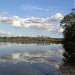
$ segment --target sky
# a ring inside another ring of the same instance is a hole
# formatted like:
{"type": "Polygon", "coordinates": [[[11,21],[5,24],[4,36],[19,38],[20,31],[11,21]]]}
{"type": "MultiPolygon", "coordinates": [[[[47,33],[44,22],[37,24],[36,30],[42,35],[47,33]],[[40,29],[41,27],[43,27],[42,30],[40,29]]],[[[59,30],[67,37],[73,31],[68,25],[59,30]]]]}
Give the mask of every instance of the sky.
{"type": "Polygon", "coordinates": [[[35,37],[39,35],[40,36],[45,36],[58,38],[62,38],[63,36],[62,34],[63,30],[60,26],[60,22],[66,14],[70,13],[72,8],[74,8],[74,4],[75,0],[5,0],[7,1],[3,0],[0,0],[0,36],[35,36],[35,37]]]}

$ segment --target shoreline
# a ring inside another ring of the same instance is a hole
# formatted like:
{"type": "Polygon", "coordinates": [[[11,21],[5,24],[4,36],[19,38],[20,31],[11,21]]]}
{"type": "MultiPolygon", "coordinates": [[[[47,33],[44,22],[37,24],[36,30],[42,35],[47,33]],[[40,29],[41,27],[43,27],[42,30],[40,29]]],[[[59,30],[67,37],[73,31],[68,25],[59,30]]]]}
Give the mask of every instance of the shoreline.
{"type": "Polygon", "coordinates": [[[56,38],[44,37],[0,37],[0,42],[12,42],[25,43],[62,43],[63,38],[56,38]]]}

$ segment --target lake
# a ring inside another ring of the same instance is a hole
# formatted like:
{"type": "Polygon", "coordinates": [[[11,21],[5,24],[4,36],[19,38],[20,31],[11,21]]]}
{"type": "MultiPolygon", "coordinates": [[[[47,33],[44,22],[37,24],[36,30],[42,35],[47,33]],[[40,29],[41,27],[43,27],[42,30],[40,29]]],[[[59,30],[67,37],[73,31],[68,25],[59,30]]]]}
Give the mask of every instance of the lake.
{"type": "Polygon", "coordinates": [[[32,44],[34,43],[28,44],[15,43],[7,42],[0,42],[0,75],[74,75],[75,67],[69,64],[66,64],[63,60],[64,58],[62,54],[63,54],[64,50],[63,46],[61,45],[63,44],[38,44],[36,43],[32,44]]]}

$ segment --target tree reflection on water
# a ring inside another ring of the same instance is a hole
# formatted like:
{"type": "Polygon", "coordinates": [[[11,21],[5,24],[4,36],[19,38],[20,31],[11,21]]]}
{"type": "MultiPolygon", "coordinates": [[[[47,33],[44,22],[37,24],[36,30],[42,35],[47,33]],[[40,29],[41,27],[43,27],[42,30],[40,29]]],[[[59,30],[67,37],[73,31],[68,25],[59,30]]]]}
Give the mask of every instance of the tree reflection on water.
{"type": "Polygon", "coordinates": [[[69,44],[71,43],[65,44],[64,42],[63,46],[65,50],[65,52],[63,54],[64,58],[63,59],[63,63],[61,64],[59,70],[60,68],[60,75],[75,75],[75,45],[73,44],[69,44]]]}

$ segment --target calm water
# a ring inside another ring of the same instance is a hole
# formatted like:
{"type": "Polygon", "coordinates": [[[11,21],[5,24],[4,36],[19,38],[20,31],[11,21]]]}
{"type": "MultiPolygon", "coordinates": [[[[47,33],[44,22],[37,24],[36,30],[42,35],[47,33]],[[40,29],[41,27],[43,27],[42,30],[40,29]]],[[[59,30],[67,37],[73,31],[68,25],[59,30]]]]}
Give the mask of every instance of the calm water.
{"type": "Polygon", "coordinates": [[[64,58],[62,54],[64,51],[64,50],[61,44],[52,44],[48,45],[42,44],[23,44],[17,43],[19,44],[15,43],[5,42],[0,42],[0,75],[75,75],[74,72],[75,69],[74,66],[67,64],[64,63],[63,58],[64,58]]]}

